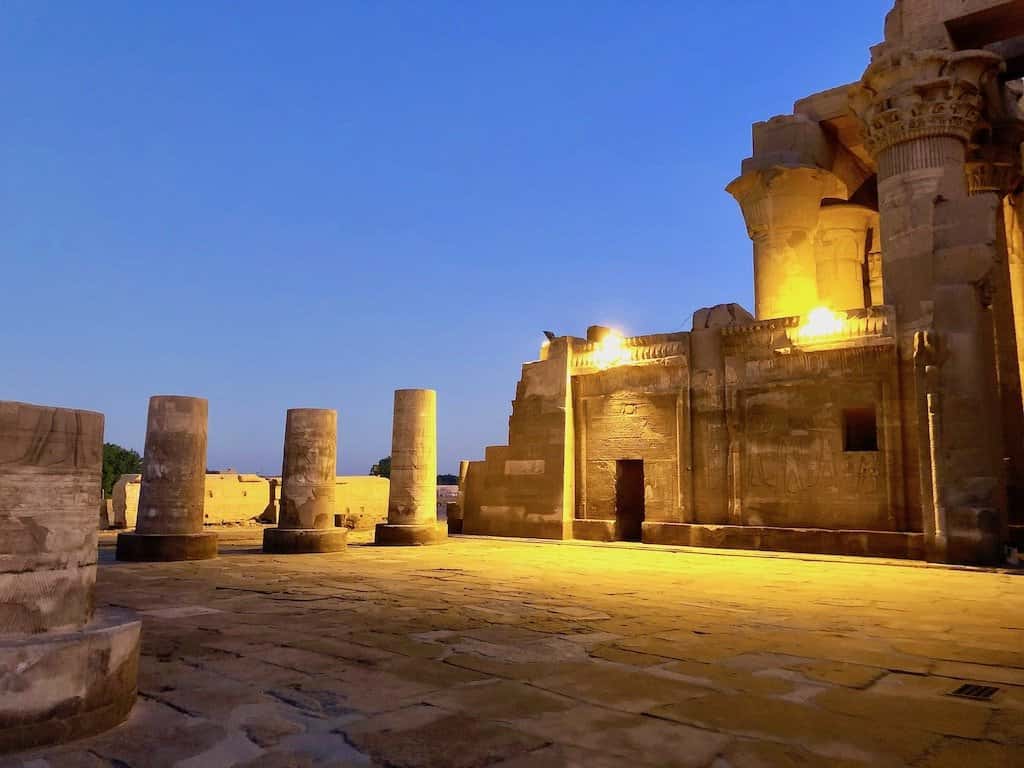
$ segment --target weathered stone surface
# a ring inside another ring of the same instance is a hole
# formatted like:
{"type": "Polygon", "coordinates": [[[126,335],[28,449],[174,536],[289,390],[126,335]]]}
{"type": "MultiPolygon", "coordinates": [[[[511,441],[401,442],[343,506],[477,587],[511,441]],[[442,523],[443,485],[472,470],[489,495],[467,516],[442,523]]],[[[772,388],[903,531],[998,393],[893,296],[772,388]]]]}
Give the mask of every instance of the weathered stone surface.
{"type": "Polygon", "coordinates": [[[326,529],[334,526],[335,486],[337,455],[337,411],[323,409],[290,409],[287,413],[281,486],[279,527],[290,529],[326,529]]]}
{"type": "Polygon", "coordinates": [[[334,552],[346,548],[348,529],[336,527],[335,502],[337,451],[337,411],[324,409],[291,409],[287,412],[280,498],[280,512],[277,528],[264,530],[263,548],[265,552],[279,554],[334,552]]]}
{"type": "Polygon", "coordinates": [[[0,678],[5,686],[0,692],[0,753],[81,738],[111,728],[127,717],[135,701],[141,623],[119,612],[100,612],[94,620],[77,630],[69,632],[53,632],[17,637],[0,637],[0,678]]]}
{"type": "Polygon", "coordinates": [[[208,405],[206,399],[178,396],[155,396],[150,398],[142,475],[135,531],[119,534],[117,553],[118,559],[132,561],[198,560],[217,556],[217,541],[215,533],[203,532],[208,405]]]}
{"type": "Polygon", "coordinates": [[[136,531],[143,534],[187,534],[201,532],[203,523],[208,411],[206,399],[172,396],[155,396],[150,399],[138,517],[136,531]]]}
{"type": "Polygon", "coordinates": [[[92,615],[97,541],[96,509],[99,503],[103,414],[0,401],[0,636],[13,633],[31,633],[79,627],[88,622],[92,615]]]}

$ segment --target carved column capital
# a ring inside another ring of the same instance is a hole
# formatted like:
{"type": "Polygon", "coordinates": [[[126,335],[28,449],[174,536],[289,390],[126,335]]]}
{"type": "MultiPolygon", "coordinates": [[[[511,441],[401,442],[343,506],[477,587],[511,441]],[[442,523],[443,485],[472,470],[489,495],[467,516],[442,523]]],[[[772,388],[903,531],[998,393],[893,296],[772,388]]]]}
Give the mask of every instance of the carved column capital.
{"type": "Polygon", "coordinates": [[[823,197],[847,197],[846,187],[834,174],[814,166],[794,166],[778,165],[755,170],[749,170],[729,185],[726,190],[740,203],[749,235],[754,244],[755,305],[757,319],[764,319],[804,314],[818,304],[816,270],[813,239],[823,197]]]}
{"type": "Polygon", "coordinates": [[[885,53],[872,62],[862,77],[860,88],[855,89],[851,97],[851,105],[865,127],[865,146],[874,157],[899,144],[925,138],[951,137],[967,144],[981,117],[983,102],[982,90],[987,79],[997,74],[1002,66],[1002,58],[988,51],[896,50],[885,53]]]}
{"type": "Polygon", "coordinates": [[[782,229],[815,230],[822,199],[826,197],[847,197],[846,188],[838,178],[828,171],[812,166],[775,166],[747,172],[730,183],[726,189],[737,201],[741,207],[750,237],[754,240],[767,235],[770,231],[782,229]]]}
{"type": "Polygon", "coordinates": [[[999,145],[987,145],[972,149],[968,160],[965,165],[968,184],[970,194],[994,193],[1002,197],[1015,190],[1022,178],[1021,154],[1018,148],[999,145]]]}

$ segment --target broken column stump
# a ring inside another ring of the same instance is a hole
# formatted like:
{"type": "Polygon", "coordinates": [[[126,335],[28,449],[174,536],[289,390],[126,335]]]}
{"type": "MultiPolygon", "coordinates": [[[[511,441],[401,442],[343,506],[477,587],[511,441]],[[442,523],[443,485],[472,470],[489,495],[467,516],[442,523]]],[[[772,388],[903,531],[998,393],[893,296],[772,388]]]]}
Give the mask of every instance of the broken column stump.
{"type": "Polygon", "coordinates": [[[104,416],[100,413],[0,401],[0,753],[82,738],[109,728],[125,720],[135,701],[141,623],[124,610],[105,609],[93,612],[97,556],[97,509],[100,498],[104,416]]]}
{"type": "Polygon", "coordinates": [[[278,527],[264,530],[263,552],[278,554],[334,552],[346,548],[348,530],[335,525],[336,466],[337,462],[337,411],[325,409],[291,409],[287,412],[281,484],[280,510],[278,527]]]}
{"type": "Polygon", "coordinates": [[[215,533],[203,531],[207,438],[208,405],[206,399],[180,396],[155,396],[150,399],[136,531],[118,534],[116,559],[130,561],[176,561],[209,559],[217,556],[217,537],[215,533]]]}
{"type": "Polygon", "coordinates": [[[375,543],[379,545],[417,545],[438,543],[447,538],[447,529],[437,522],[436,424],[436,392],[432,390],[407,389],[395,391],[388,522],[376,525],[375,543]]]}

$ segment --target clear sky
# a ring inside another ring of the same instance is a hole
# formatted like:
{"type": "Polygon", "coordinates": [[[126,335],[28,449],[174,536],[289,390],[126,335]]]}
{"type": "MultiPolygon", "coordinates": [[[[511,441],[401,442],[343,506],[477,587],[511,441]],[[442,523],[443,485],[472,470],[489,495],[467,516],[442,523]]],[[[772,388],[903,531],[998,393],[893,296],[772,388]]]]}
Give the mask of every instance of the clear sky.
{"type": "Polygon", "coordinates": [[[752,309],[751,249],[737,204],[723,190],[750,151],[750,123],[791,110],[794,99],[859,78],[891,0],[722,0],[700,4],[675,0],[448,0],[292,2],[58,2],[0,1],[0,285],[0,398],[102,410],[108,439],[142,451],[147,399],[151,394],[193,394],[210,400],[209,466],[257,472],[279,472],[285,409],[328,406],[339,410],[339,470],[360,475],[390,450],[392,390],[422,386],[439,390],[439,472],[455,472],[459,458],[482,458],[485,444],[503,444],[521,362],[535,358],[545,329],[582,336],[588,323],[610,324],[630,334],[686,330],[698,307],[734,300],[752,309]]]}

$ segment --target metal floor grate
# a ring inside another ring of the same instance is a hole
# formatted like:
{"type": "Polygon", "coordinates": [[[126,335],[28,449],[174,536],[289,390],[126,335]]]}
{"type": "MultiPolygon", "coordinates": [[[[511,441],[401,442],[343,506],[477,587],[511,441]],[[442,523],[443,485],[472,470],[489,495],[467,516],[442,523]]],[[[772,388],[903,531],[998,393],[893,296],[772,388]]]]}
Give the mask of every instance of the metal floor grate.
{"type": "Polygon", "coordinates": [[[989,701],[1000,689],[997,687],[974,684],[963,684],[946,695],[978,701],[989,701]]]}

